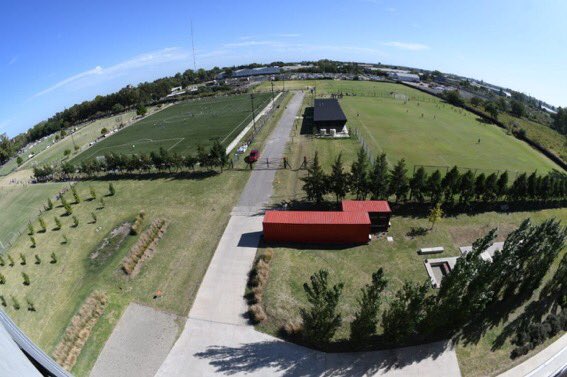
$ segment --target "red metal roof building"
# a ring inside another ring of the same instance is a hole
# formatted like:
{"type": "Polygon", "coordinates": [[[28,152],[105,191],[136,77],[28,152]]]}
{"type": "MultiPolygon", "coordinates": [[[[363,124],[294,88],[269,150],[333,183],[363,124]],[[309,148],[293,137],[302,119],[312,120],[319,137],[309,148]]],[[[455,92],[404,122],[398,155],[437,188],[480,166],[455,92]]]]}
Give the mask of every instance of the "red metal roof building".
{"type": "Polygon", "coordinates": [[[343,244],[366,243],[369,241],[370,228],[371,223],[368,213],[364,212],[338,212],[316,211],[267,211],[264,217],[263,224],[264,240],[271,242],[327,243],[343,244]]]}
{"type": "Polygon", "coordinates": [[[342,200],[342,208],[343,212],[365,212],[369,215],[372,225],[373,230],[386,231],[389,227],[391,212],[390,206],[387,201],[377,200],[366,200],[362,201],[352,200],[342,200]]]}

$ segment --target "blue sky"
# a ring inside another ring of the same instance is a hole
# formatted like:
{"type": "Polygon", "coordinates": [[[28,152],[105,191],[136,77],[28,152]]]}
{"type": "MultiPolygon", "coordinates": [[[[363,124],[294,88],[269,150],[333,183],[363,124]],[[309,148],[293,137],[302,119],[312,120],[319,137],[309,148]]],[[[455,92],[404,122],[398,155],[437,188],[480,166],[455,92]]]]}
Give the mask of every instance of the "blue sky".
{"type": "Polygon", "coordinates": [[[558,0],[440,1],[390,1],[384,0],[312,1],[181,1],[81,0],[25,1],[3,0],[0,15],[0,131],[13,136],[70,105],[119,89],[126,85],[154,79],[193,67],[190,37],[190,18],[194,26],[197,68],[282,60],[293,61],[327,58],[350,61],[378,62],[419,67],[466,75],[528,93],[557,106],[567,106],[567,2],[558,0]]]}

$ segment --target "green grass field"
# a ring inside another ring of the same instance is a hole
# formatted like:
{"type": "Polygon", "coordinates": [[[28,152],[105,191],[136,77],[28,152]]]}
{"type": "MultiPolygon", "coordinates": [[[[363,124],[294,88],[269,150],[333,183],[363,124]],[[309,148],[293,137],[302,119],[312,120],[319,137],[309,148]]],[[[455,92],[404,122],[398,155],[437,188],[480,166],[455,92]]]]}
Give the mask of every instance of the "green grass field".
{"type": "MultiPolygon", "coordinates": [[[[193,100],[180,103],[151,116],[147,117],[135,124],[101,141],[78,156],[72,161],[77,162],[87,159],[91,159],[112,152],[119,154],[147,153],[158,150],[162,147],[170,151],[182,154],[194,154],[198,145],[209,146],[216,138],[225,145],[229,144],[252,119],[250,97],[246,95],[236,95],[193,100]]],[[[271,98],[270,93],[256,95],[254,106],[258,111],[266,106],[271,98]]]]}
{"type": "MultiPolygon", "coordinates": [[[[79,182],[77,188],[82,202],[72,205],[73,213],[79,219],[79,227],[73,228],[71,216],[61,216],[64,212],[58,201],[55,208],[42,214],[48,228],[45,233],[38,233],[39,221],[33,216],[37,248],[32,249],[26,226],[27,220],[45,203],[52,190],[58,191],[54,185],[46,184],[26,187],[0,188],[0,223],[5,224],[14,216],[21,214],[22,234],[7,252],[16,262],[12,268],[6,263],[0,270],[6,278],[6,284],[0,286],[0,294],[6,298],[8,306],[3,308],[32,340],[48,353],[53,351],[70,320],[89,294],[98,289],[108,292],[109,304],[84,347],[72,372],[79,377],[88,375],[105,343],[128,304],[134,301],[182,316],[186,316],[235,203],[250,175],[246,169],[226,170],[220,175],[190,179],[170,177],[145,180],[115,180],[116,196],[104,197],[108,190],[108,181],[79,182]],[[143,265],[139,275],[129,279],[120,269],[120,262],[136,240],[137,236],[128,236],[118,248],[102,259],[93,259],[92,255],[111,232],[126,221],[132,221],[142,208],[146,213],[143,230],[157,217],[169,220],[168,230],[159,243],[155,255],[143,265]],[[34,301],[37,312],[26,310],[26,297],[34,301]],[[22,285],[22,272],[26,272],[31,278],[31,286],[22,285]],[[23,306],[17,311],[13,306],[12,294],[23,306]],[[50,256],[53,251],[57,255],[58,263],[50,264],[50,256]],[[91,187],[97,192],[97,200],[89,200],[91,187]],[[55,230],[55,216],[62,222],[62,229],[55,230]],[[20,253],[28,260],[25,265],[20,265],[20,253]],[[160,289],[164,295],[156,300],[153,296],[160,289]],[[41,264],[35,264],[36,253],[42,259],[41,264]],[[62,244],[63,235],[67,236],[69,244],[62,244]],[[102,196],[105,201],[104,209],[99,202],[102,196]],[[96,215],[97,221],[93,224],[92,213],[96,215]]],[[[290,96],[286,94],[279,108],[256,137],[253,146],[260,148],[281,114],[290,96]]],[[[71,191],[64,195],[71,204],[74,200],[71,191]]],[[[238,167],[245,168],[243,161],[238,167]]]]}
{"type": "Polygon", "coordinates": [[[8,247],[10,242],[16,239],[20,231],[24,231],[27,223],[37,218],[39,211],[46,203],[48,197],[53,197],[65,184],[52,183],[43,185],[29,185],[23,186],[19,185],[5,186],[0,186],[0,224],[0,254],[8,247]]]}
{"type": "MultiPolygon", "coordinates": [[[[348,120],[347,127],[358,130],[374,156],[386,152],[391,164],[404,157],[411,169],[415,165],[450,166],[477,169],[488,172],[503,170],[526,172],[534,171],[545,172],[555,169],[562,170],[559,166],[528,145],[506,134],[505,130],[478,120],[476,115],[442,102],[437,98],[399,84],[366,82],[322,80],[322,81],[289,81],[285,83],[286,88],[304,89],[308,87],[317,87],[317,96],[343,92],[356,95],[344,96],[340,102],[348,120]]],[[[342,140],[335,141],[337,153],[341,148],[342,140]]],[[[266,84],[262,84],[255,90],[264,90],[266,84]]]]}
{"type": "MultiPolygon", "coordinates": [[[[509,214],[490,212],[474,215],[463,214],[444,218],[435,225],[435,229],[423,236],[409,236],[411,228],[430,227],[427,218],[416,216],[394,216],[389,234],[395,241],[390,243],[383,239],[374,240],[369,244],[341,250],[274,247],[269,277],[263,300],[269,319],[260,325],[259,329],[276,336],[280,327],[289,320],[299,320],[299,309],[307,304],[302,284],[307,282],[312,274],[322,268],[329,270],[332,282],[342,281],[346,284],[339,309],[345,322],[335,338],[346,338],[349,333],[348,323],[352,320],[356,307],[356,298],[360,288],[370,282],[371,274],[379,268],[383,268],[389,281],[382,310],[387,306],[393,294],[406,278],[420,283],[429,279],[422,261],[427,258],[417,254],[417,250],[422,247],[444,246],[445,250],[439,257],[459,255],[458,247],[468,245],[494,227],[498,228],[500,241],[524,219],[529,217],[536,223],[552,217],[567,222],[567,209],[547,209],[542,211],[517,212],[509,214]]],[[[340,150],[347,167],[354,160],[359,144],[357,140],[338,140],[318,139],[299,134],[300,124],[298,120],[286,149],[289,162],[294,169],[281,170],[277,172],[274,184],[274,196],[272,200],[275,204],[291,200],[305,200],[301,179],[307,171],[297,169],[305,156],[312,156],[317,150],[322,165],[328,173],[334,159],[340,150]]],[[[461,370],[464,376],[477,376],[494,375],[507,369],[531,356],[546,345],[539,347],[528,355],[513,361],[508,357],[513,347],[508,341],[499,349],[492,351],[493,342],[507,323],[490,329],[474,344],[457,344],[457,352],[461,370]]],[[[510,314],[509,321],[522,313],[527,303],[510,314]]],[[[548,279],[552,276],[553,268],[548,275],[548,279]]],[[[330,194],[327,200],[335,200],[330,194]]],[[[308,99],[304,105],[309,105],[308,99]]],[[[567,250],[564,250],[558,260],[567,250]]]]}
{"type": "MultiPolygon", "coordinates": [[[[24,152],[19,155],[23,161],[22,165],[34,161],[38,154],[48,149],[48,147],[51,148],[54,143],[54,135],[51,135],[38,142],[31,147],[27,148],[24,152]],[[35,155],[30,158],[28,156],[33,153],[35,155]]],[[[0,176],[5,176],[17,169],[19,167],[17,163],[17,156],[8,161],[4,165],[0,166],[0,176]]]]}

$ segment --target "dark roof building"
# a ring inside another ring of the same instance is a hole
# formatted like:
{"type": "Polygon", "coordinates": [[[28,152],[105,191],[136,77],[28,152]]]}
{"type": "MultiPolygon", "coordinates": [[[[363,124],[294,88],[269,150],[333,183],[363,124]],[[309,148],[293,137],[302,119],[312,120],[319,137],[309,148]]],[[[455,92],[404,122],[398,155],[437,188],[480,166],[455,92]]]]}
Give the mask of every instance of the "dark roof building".
{"type": "Polygon", "coordinates": [[[255,76],[264,75],[272,75],[279,74],[280,72],[280,68],[276,66],[272,67],[261,67],[249,69],[243,69],[237,70],[232,73],[232,77],[236,78],[243,77],[255,76]]]}
{"type": "Polygon", "coordinates": [[[337,99],[315,99],[314,104],[314,118],[313,118],[315,127],[319,130],[324,129],[328,130],[333,129],[337,130],[339,133],[343,129],[347,121],[347,119],[337,99]]]}
{"type": "Polygon", "coordinates": [[[363,212],[368,214],[372,225],[372,229],[376,231],[387,231],[389,227],[391,214],[391,210],[388,202],[379,200],[366,200],[362,201],[354,200],[342,200],[342,211],[347,212],[363,212]]]}

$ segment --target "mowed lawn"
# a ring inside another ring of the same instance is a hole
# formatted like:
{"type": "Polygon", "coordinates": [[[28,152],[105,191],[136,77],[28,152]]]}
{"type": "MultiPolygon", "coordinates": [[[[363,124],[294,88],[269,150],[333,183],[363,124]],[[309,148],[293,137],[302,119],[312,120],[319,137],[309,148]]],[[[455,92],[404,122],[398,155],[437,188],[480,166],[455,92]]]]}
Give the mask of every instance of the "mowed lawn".
{"type": "MultiPolygon", "coordinates": [[[[195,154],[198,145],[209,147],[216,138],[226,147],[252,119],[251,102],[249,95],[235,95],[200,99],[183,102],[170,107],[156,114],[147,117],[135,124],[101,141],[75,158],[72,162],[79,162],[86,159],[91,159],[111,152],[121,154],[149,153],[153,151],[157,151],[162,147],[171,152],[176,152],[180,154],[195,154]]],[[[265,93],[256,95],[254,103],[257,112],[263,109],[268,103],[271,98],[271,94],[265,93]]]]}
{"type": "MultiPolygon", "coordinates": [[[[385,152],[392,164],[404,157],[411,170],[416,165],[455,166],[476,169],[490,173],[500,170],[527,172],[537,170],[542,173],[555,169],[562,171],[560,167],[527,144],[510,135],[497,126],[482,122],[476,115],[448,104],[433,96],[399,84],[378,82],[321,80],[307,80],[303,81],[285,81],[285,88],[303,90],[316,87],[316,97],[327,96],[334,93],[342,93],[341,105],[348,119],[347,126],[359,131],[374,156],[385,152]]],[[[254,89],[258,91],[271,90],[269,83],[264,83],[254,89]]],[[[283,82],[275,82],[275,88],[279,90],[283,87],[283,82]]],[[[341,150],[339,141],[336,148],[337,152],[341,150]]]]}
{"type": "MultiPolygon", "coordinates": [[[[226,171],[221,175],[200,179],[115,180],[116,196],[104,197],[105,207],[101,209],[99,198],[108,192],[108,182],[81,182],[77,186],[82,202],[73,206],[73,215],[79,219],[79,227],[73,228],[71,216],[61,216],[64,210],[58,206],[43,216],[48,226],[46,233],[38,233],[38,221],[34,222],[37,247],[32,249],[27,229],[8,252],[16,262],[13,268],[6,264],[0,271],[6,278],[6,285],[0,285],[0,294],[8,301],[8,306],[3,308],[32,340],[49,353],[53,351],[73,315],[91,292],[98,289],[108,293],[109,305],[82,352],[72,373],[79,376],[87,375],[117,321],[130,301],[135,301],[183,316],[187,314],[230,213],[249,174],[245,171],[226,171]],[[120,269],[122,259],[136,240],[137,236],[128,236],[120,248],[101,260],[92,260],[92,254],[111,231],[124,222],[133,220],[140,210],[144,210],[146,214],[143,230],[156,218],[166,219],[170,224],[153,257],[144,264],[140,274],[129,279],[120,269]],[[33,299],[37,312],[26,310],[26,298],[33,299]],[[97,200],[88,201],[90,186],[99,194],[97,200]],[[32,281],[30,286],[23,286],[22,272],[27,273],[32,281]],[[19,311],[13,308],[12,295],[23,305],[19,311]],[[55,230],[55,216],[62,221],[62,230],[55,230]],[[58,261],[54,264],[50,263],[52,251],[56,254],[58,261]],[[152,299],[158,289],[164,293],[159,299],[152,299]],[[26,257],[27,265],[21,265],[20,253],[26,257]],[[35,254],[41,258],[41,264],[35,264],[35,254]],[[67,236],[69,243],[63,244],[63,235],[67,236]],[[96,215],[97,221],[93,224],[92,213],[96,215]]],[[[65,196],[69,202],[74,202],[70,191],[65,196]]]]}
{"type": "Polygon", "coordinates": [[[20,231],[25,232],[27,223],[36,219],[40,211],[46,203],[48,197],[54,197],[64,185],[60,183],[49,183],[51,184],[33,185],[0,185],[0,254],[9,246],[10,242],[16,240],[20,231]]]}

